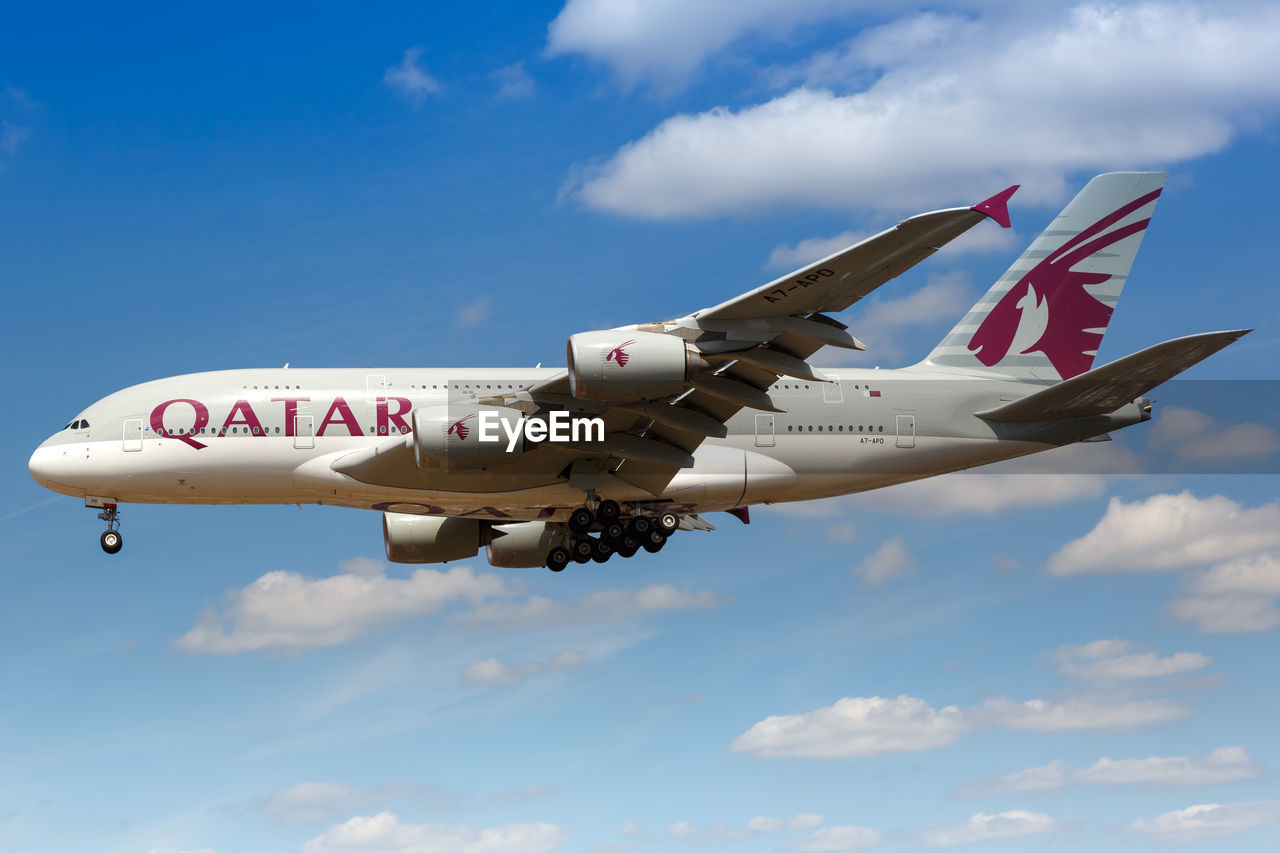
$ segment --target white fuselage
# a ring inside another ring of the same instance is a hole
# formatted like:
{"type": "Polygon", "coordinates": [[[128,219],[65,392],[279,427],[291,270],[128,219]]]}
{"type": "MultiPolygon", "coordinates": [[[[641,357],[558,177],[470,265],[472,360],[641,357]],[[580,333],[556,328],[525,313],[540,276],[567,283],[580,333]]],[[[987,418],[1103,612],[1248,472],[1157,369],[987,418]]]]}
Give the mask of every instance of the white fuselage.
{"type": "MultiPolygon", "coordinates": [[[[403,482],[365,482],[334,470],[334,463],[352,453],[409,443],[413,408],[443,404],[453,396],[488,397],[525,390],[558,372],[551,369],[412,369],[356,370],[271,369],[222,371],[173,377],[126,388],[90,406],[72,424],[89,424],[50,436],[31,457],[31,474],[46,487],[70,495],[123,502],[197,504],[314,503],[381,510],[500,519],[561,519],[583,500],[583,492],[560,475],[575,454],[556,447],[539,448],[506,465],[403,482]]],[[[1043,450],[1084,436],[1030,430],[1018,435],[1001,434],[972,414],[1028,392],[1025,384],[907,368],[902,370],[842,370],[836,383],[781,379],[768,391],[784,413],[741,411],[729,420],[726,438],[705,440],[694,452],[694,467],[681,469],[660,494],[655,494],[606,475],[598,492],[621,502],[668,501],[682,512],[723,510],[753,504],[812,499],[867,490],[1043,450]]]]}

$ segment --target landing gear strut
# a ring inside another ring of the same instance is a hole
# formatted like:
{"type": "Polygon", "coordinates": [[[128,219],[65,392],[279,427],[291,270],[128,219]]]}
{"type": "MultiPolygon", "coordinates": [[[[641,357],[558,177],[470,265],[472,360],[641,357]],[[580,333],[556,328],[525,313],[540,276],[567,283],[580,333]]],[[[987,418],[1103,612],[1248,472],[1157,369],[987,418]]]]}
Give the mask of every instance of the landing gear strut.
{"type": "Polygon", "coordinates": [[[100,544],[104,552],[108,554],[114,554],[120,551],[123,543],[122,536],[119,531],[118,509],[116,504],[112,503],[103,504],[103,511],[96,517],[106,522],[108,529],[100,536],[100,544]]]}
{"type": "Polygon", "coordinates": [[[637,505],[627,510],[638,514],[626,515],[616,500],[601,500],[590,494],[586,505],[573,510],[566,525],[569,535],[563,545],[551,550],[546,559],[546,566],[554,572],[562,571],[569,562],[584,563],[594,561],[602,564],[615,554],[627,559],[642,549],[651,553],[661,550],[670,536],[680,527],[680,516],[673,511],[664,510],[652,515],[639,514],[643,510],[637,505]],[[592,535],[592,530],[599,530],[599,535],[592,535]]]}

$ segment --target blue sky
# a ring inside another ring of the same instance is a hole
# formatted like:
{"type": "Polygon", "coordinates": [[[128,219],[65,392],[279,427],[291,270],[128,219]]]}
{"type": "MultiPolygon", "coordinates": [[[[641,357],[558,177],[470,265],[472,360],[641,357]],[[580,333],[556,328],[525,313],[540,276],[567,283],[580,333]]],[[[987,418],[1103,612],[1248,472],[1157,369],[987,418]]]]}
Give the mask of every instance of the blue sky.
{"type": "Polygon", "coordinates": [[[1280,845],[1274,654],[1280,614],[1280,503],[1273,472],[1280,444],[1268,406],[1280,343],[1272,235],[1280,149],[1280,17],[1269,3],[1030,4],[980,0],[920,6],[841,0],[629,3],[577,0],[448,8],[420,5],[265,7],[8,8],[0,35],[0,272],[6,298],[0,349],[16,381],[0,429],[7,452],[0,515],[5,590],[0,605],[0,849],[43,851],[301,853],[713,850],[1270,850],[1280,845]],[[920,358],[1089,175],[1121,168],[1166,168],[1171,178],[1100,353],[1105,361],[1179,334],[1248,326],[1258,331],[1188,373],[1203,384],[1168,390],[1158,421],[1021,473],[963,475],[853,498],[755,511],[750,527],[724,515],[715,534],[680,534],[661,555],[564,572],[385,566],[376,514],[320,508],[123,507],[124,552],[105,558],[92,512],[39,488],[25,472],[31,449],[88,403],[120,387],[165,375],[242,366],[500,366],[560,363],[567,334],[686,313],[760,284],[836,243],[923,210],[976,201],[1014,182],[1014,236],[983,226],[842,317],[872,348],[858,365],[899,366],[920,358]],[[1221,379],[1243,380],[1227,405],[1207,406],[1221,379]]]}

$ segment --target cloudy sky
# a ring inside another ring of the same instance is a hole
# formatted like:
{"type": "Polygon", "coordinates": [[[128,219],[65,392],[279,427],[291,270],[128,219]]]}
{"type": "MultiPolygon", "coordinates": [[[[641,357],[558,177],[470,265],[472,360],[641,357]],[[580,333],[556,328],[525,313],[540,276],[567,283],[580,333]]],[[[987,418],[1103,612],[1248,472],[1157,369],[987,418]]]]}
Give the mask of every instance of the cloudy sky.
{"type": "Polygon", "coordinates": [[[1273,239],[1280,156],[1280,10],[1262,2],[1033,3],[987,0],[912,6],[879,0],[575,0],[446,10],[429,5],[266,7],[9,8],[0,32],[0,349],[13,381],[1,427],[6,464],[0,503],[0,848],[24,851],[394,853],[923,850],[1254,851],[1280,848],[1275,656],[1280,629],[1280,524],[1274,382],[1280,339],[1273,239]],[[867,495],[755,511],[750,527],[724,515],[715,533],[680,533],[662,554],[550,572],[386,566],[376,514],[321,508],[123,507],[124,552],[105,558],[92,512],[37,487],[25,473],[30,450],[87,404],[117,388],[165,375],[238,366],[556,365],[571,332],[679,315],[720,301],[913,212],[975,202],[1015,182],[1013,234],[983,226],[842,317],[871,348],[857,365],[894,367],[918,360],[1090,175],[1129,167],[1169,170],[1170,180],[1098,359],[1104,362],[1176,335],[1247,326],[1258,330],[1156,396],[1161,415],[1109,446],[1090,444],[1034,467],[957,476],[867,495]]]}

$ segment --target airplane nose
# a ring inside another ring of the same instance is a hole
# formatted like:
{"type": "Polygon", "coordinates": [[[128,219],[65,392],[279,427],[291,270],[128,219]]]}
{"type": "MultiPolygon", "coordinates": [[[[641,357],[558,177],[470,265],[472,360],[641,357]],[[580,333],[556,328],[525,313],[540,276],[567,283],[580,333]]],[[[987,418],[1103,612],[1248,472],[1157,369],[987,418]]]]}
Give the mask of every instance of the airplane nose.
{"type": "Polygon", "coordinates": [[[75,480],[75,459],[69,447],[65,445],[56,445],[48,446],[42,445],[36,449],[29,460],[28,469],[31,476],[39,484],[54,491],[67,493],[71,483],[75,480]]]}
{"type": "Polygon", "coordinates": [[[56,453],[52,448],[42,446],[36,449],[30,458],[28,467],[30,475],[39,484],[47,487],[49,482],[52,478],[54,467],[53,463],[56,453]]]}

